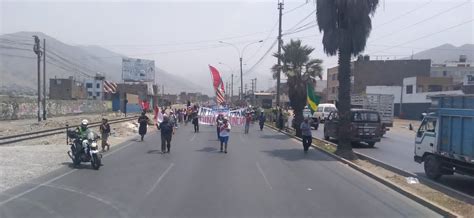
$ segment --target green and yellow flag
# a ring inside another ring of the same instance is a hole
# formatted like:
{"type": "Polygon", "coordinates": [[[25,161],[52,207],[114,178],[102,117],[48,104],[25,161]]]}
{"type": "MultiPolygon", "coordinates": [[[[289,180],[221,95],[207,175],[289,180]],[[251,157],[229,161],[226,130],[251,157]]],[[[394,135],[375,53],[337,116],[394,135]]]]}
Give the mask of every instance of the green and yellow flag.
{"type": "Polygon", "coordinates": [[[314,113],[317,109],[318,106],[320,102],[320,96],[315,95],[314,88],[312,84],[308,83],[307,86],[307,102],[308,106],[312,113],[314,113]]]}

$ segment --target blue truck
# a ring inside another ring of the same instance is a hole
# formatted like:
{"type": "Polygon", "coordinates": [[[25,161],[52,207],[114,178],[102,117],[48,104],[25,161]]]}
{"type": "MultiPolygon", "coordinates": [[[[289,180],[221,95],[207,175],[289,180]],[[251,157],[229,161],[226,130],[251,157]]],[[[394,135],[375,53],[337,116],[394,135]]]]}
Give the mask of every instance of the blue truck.
{"type": "Polygon", "coordinates": [[[432,103],[431,112],[425,116],[417,132],[415,142],[414,160],[419,163],[424,163],[424,170],[427,177],[431,179],[437,179],[444,175],[451,175],[455,173],[474,176],[474,95],[438,95],[436,96],[430,96],[432,103]]]}

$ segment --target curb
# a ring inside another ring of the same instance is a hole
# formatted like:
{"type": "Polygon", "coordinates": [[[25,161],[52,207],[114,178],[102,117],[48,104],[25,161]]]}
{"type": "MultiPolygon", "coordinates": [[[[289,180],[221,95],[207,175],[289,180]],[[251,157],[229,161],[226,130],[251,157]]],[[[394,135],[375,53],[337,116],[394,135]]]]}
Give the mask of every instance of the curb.
{"type": "MultiPolygon", "coordinates": [[[[395,191],[438,213],[446,217],[462,217],[455,213],[445,208],[422,197],[418,196],[403,189],[399,187],[395,184],[376,175],[362,168],[348,160],[334,154],[326,151],[320,148],[313,143],[311,146],[316,149],[333,158],[337,160],[346,164],[352,168],[365,175],[381,183],[395,191]]],[[[266,128],[267,127],[275,131],[280,132],[290,137],[301,141],[302,139],[288,133],[284,131],[280,131],[280,130],[272,126],[266,124],[266,128]]],[[[335,145],[334,143],[319,139],[314,137],[312,138],[328,144],[335,145]]],[[[407,173],[397,168],[393,167],[395,169],[395,173],[399,173],[397,171],[403,172],[402,175],[407,173]]],[[[366,158],[363,156],[359,153],[353,152],[359,157],[364,157],[360,159],[366,158]]],[[[386,169],[388,170],[393,172],[391,169],[386,169]]],[[[372,163],[369,159],[368,161],[372,163]]]]}

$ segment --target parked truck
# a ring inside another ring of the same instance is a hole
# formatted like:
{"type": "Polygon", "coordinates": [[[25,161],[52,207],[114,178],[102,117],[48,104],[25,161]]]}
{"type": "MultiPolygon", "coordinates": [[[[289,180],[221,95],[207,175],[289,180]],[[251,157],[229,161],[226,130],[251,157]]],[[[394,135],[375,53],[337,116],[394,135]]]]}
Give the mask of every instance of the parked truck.
{"type": "Polygon", "coordinates": [[[390,129],[388,128],[393,126],[394,108],[394,96],[386,94],[361,94],[357,95],[351,95],[351,108],[360,108],[364,109],[373,110],[379,112],[382,125],[382,136],[390,129]]]}
{"type": "Polygon", "coordinates": [[[451,175],[455,173],[474,176],[474,95],[439,95],[430,97],[432,101],[431,113],[426,114],[417,132],[415,142],[414,160],[419,163],[424,163],[424,170],[427,177],[433,179],[437,179],[443,175],[451,175]]]}

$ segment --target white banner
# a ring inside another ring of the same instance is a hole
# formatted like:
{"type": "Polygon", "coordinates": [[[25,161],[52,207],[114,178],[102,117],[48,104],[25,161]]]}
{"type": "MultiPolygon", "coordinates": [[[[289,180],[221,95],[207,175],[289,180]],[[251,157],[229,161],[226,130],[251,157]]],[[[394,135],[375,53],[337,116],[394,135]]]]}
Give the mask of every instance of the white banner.
{"type": "Polygon", "coordinates": [[[210,109],[212,108],[200,107],[198,113],[199,118],[199,122],[200,124],[209,125],[215,125],[218,114],[222,114],[229,119],[229,123],[233,126],[240,126],[245,124],[245,109],[242,108],[240,109],[229,111],[231,110],[221,110],[223,109],[218,110],[210,109]]]}

